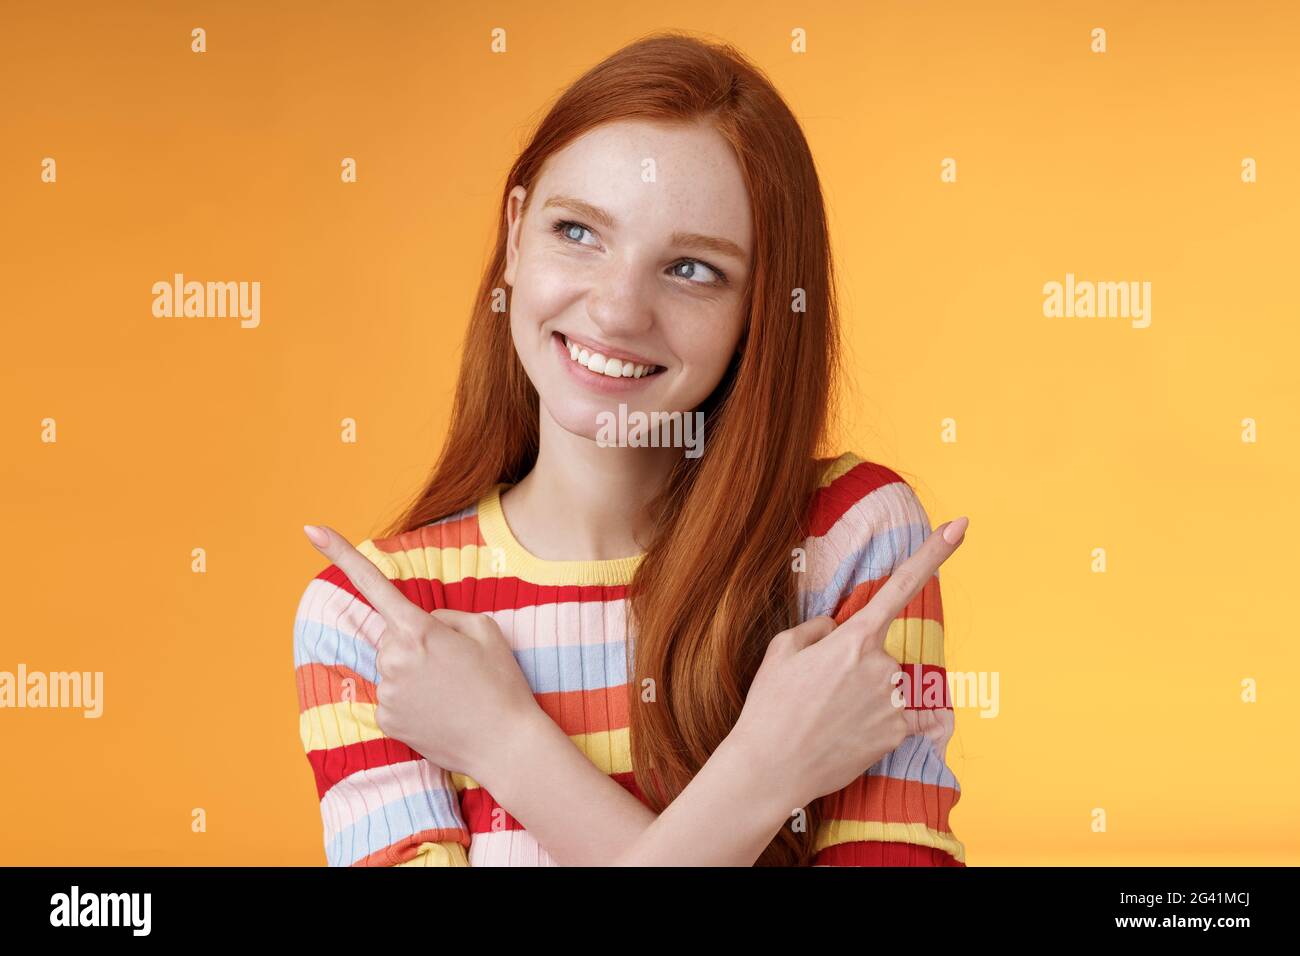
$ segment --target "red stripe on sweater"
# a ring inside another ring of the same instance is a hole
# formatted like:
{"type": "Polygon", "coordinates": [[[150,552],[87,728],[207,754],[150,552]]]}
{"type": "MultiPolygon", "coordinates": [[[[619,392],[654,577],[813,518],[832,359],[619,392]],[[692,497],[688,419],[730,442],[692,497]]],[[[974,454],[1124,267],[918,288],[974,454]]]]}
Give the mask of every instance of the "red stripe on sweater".
{"type": "Polygon", "coordinates": [[[569,736],[623,729],[629,726],[629,691],[627,683],[604,688],[556,692],[534,693],[534,697],[542,710],[569,736]]]}
{"type": "MultiPolygon", "coordinates": [[[[940,583],[937,575],[932,575],[897,617],[934,620],[942,626],[944,622],[940,583]]],[[[838,624],[842,623],[868,603],[889,579],[887,575],[881,578],[862,582],[847,595],[835,611],[833,618],[838,624]]]]}
{"type": "Polygon", "coordinates": [[[300,713],[313,707],[342,702],[350,695],[350,702],[356,703],[377,704],[376,688],[374,684],[343,664],[328,665],[317,662],[309,662],[296,668],[295,676],[297,681],[300,713]],[[350,679],[351,684],[345,684],[350,679]]]}
{"type": "Polygon", "coordinates": [[[335,748],[312,750],[306,754],[314,772],[317,786],[318,798],[322,798],[333,785],[348,776],[362,770],[391,765],[425,758],[403,743],[388,736],[335,748]]]}
{"type": "Polygon", "coordinates": [[[454,828],[443,828],[426,830],[406,837],[351,864],[355,867],[385,867],[407,862],[418,855],[420,845],[426,843],[459,843],[468,850],[470,843],[469,838],[464,832],[454,828]]]}
{"type": "Polygon", "coordinates": [[[899,665],[899,669],[904,675],[905,709],[916,710],[953,710],[950,688],[946,676],[946,668],[939,665],[910,663],[899,665]]]}
{"type": "MultiPolygon", "coordinates": [[[[409,600],[426,611],[447,608],[477,613],[520,609],[551,604],[578,602],[606,603],[626,599],[627,585],[537,585],[515,577],[491,578],[469,578],[450,584],[424,578],[398,579],[391,582],[409,600]]],[[[373,607],[336,565],[331,565],[316,576],[342,589],[369,607],[373,607]]]]}
{"type": "Polygon", "coordinates": [[[965,863],[959,861],[941,849],[902,842],[876,841],[854,841],[828,847],[818,853],[812,865],[845,866],[940,867],[966,867],[965,863]]]}
{"type": "Polygon", "coordinates": [[[425,548],[459,548],[471,545],[483,547],[486,543],[481,533],[477,515],[473,513],[462,518],[424,526],[394,536],[372,539],[376,548],[388,554],[398,553],[409,550],[419,550],[425,548]]]}
{"type": "Polygon", "coordinates": [[[960,799],[960,791],[952,787],[876,774],[862,774],[839,791],[821,797],[822,820],[830,820],[899,823],[922,822],[931,829],[950,834],[949,813],[960,799]]]}
{"type": "MultiPolygon", "coordinates": [[[[470,833],[486,833],[510,830],[521,830],[526,829],[502,807],[491,795],[488,791],[480,787],[476,789],[465,789],[461,795],[461,806],[462,816],[470,833]]],[[[629,772],[608,775],[644,804],[644,795],[636,783],[634,774],[629,772]]]]}
{"type": "Polygon", "coordinates": [[[852,506],[871,492],[885,485],[904,481],[897,473],[885,466],[865,460],[814,493],[805,523],[805,536],[819,537],[825,535],[852,506]]]}
{"type": "Polygon", "coordinates": [[[575,602],[606,603],[627,598],[627,585],[539,585],[514,577],[496,578],[466,578],[444,587],[445,606],[460,610],[482,613],[492,611],[515,610],[544,605],[575,602]]]}

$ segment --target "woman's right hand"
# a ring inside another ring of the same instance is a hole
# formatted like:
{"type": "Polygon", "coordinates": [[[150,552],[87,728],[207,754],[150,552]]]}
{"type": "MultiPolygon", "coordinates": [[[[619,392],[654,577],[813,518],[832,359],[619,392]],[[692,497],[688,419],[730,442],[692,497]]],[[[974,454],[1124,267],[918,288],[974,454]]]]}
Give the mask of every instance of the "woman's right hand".
{"type": "Polygon", "coordinates": [[[401,741],[440,768],[469,775],[480,782],[486,769],[508,764],[531,726],[553,727],[541,709],[500,628],[489,615],[441,608],[428,612],[405,596],[385,574],[338,532],[326,526],[304,526],[313,545],[347,575],[350,582],[385,621],[374,660],[377,673],[375,722],[385,736],[401,741]]]}
{"type": "Polygon", "coordinates": [[[901,564],[869,602],[838,627],[829,616],[814,617],[772,639],[750,688],[741,714],[727,740],[729,746],[739,747],[776,791],[788,793],[791,808],[805,807],[818,797],[842,789],[917,730],[919,712],[905,710],[906,701],[894,685],[901,666],[883,647],[889,626],[962,542],[968,519],[960,518],[937,528],[914,554],[901,564]]]}

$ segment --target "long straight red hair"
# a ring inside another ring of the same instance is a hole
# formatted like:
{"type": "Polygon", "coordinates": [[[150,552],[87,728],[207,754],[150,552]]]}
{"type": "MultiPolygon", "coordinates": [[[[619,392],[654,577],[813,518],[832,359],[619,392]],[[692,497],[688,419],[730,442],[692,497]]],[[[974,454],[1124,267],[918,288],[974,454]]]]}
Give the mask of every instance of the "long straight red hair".
{"type": "MultiPolygon", "coordinates": [[[[751,199],[755,254],[744,304],[748,314],[735,360],[705,405],[705,452],[695,460],[682,456],[654,505],[657,530],[628,590],[630,745],[636,782],[653,809],[661,810],[679,794],[733,727],[767,644],[776,633],[798,623],[792,551],[803,543],[804,524],[827,431],[838,341],[835,284],[823,198],[810,150],[795,117],[762,72],[730,45],[671,31],[642,37],[596,65],[562,93],[512,167],[503,189],[495,250],[482,278],[464,344],[449,433],[430,477],[414,502],[384,533],[404,533],[473,505],[498,482],[519,482],[535,464],[539,439],[539,399],[512,345],[508,323],[491,307],[495,291],[505,288],[506,200],[516,184],[531,189],[548,156],[602,123],[632,118],[711,123],[733,146],[751,199]]],[[[808,807],[801,827],[784,826],[756,862],[761,866],[810,863],[817,824],[815,807],[808,807]]]]}

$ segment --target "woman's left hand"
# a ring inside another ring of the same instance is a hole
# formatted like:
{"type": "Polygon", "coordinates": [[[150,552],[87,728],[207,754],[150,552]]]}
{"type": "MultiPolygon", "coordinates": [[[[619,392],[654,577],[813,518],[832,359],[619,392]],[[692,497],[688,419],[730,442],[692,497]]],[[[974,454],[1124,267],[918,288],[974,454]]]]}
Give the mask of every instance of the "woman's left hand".
{"type": "Polygon", "coordinates": [[[376,662],[378,672],[376,720],[384,734],[404,742],[437,766],[476,777],[509,762],[510,747],[523,744],[524,732],[536,719],[550,720],[539,706],[499,627],[488,615],[441,609],[427,612],[407,599],[377,567],[334,530],[320,526],[321,541],[309,539],[318,550],[337,565],[385,621],[376,662]]]}

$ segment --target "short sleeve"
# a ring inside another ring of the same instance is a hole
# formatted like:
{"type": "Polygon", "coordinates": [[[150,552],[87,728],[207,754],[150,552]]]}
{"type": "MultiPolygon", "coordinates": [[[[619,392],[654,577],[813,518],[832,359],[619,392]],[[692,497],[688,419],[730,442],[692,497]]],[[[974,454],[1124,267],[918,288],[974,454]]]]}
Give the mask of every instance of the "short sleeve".
{"type": "MultiPolygon", "coordinates": [[[[907,708],[918,712],[918,730],[842,790],[820,797],[814,865],[881,866],[965,866],[965,848],[952,831],[949,816],[960,795],[960,785],[946,762],[947,745],[954,729],[954,714],[948,689],[944,651],[944,626],[939,577],[936,572],[889,628],[884,647],[900,664],[910,683],[907,708]]],[[[848,453],[828,465],[810,509],[805,546],[806,568],[800,584],[801,619],[827,614],[840,623],[866,604],[901,563],[917,550],[932,531],[928,517],[912,486],[888,468],[848,453]]]]}
{"type": "MultiPolygon", "coordinates": [[[[326,860],[330,866],[467,866],[470,838],[450,772],[432,764],[407,745],[383,734],[376,722],[376,651],[385,623],[337,566],[331,565],[308,583],[297,607],[294,626],[294,663],[298,697],[300,738],[312,771],[320,804],[326,860]]],[[[399,575],[395,564],[369,538],[357,548],[391,579],[399,575]]]]}

